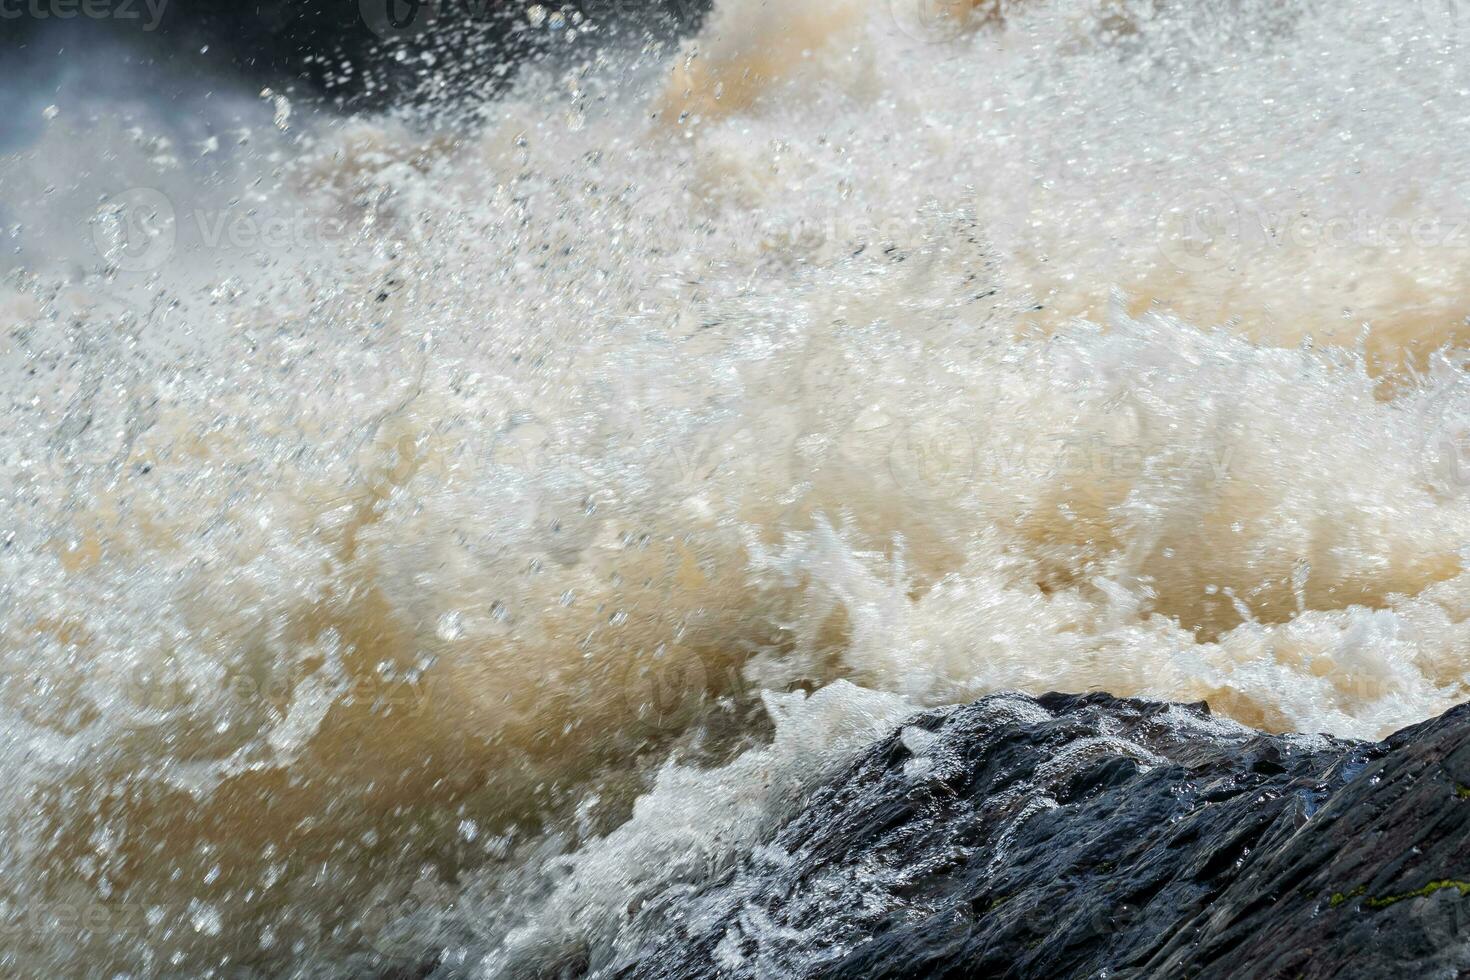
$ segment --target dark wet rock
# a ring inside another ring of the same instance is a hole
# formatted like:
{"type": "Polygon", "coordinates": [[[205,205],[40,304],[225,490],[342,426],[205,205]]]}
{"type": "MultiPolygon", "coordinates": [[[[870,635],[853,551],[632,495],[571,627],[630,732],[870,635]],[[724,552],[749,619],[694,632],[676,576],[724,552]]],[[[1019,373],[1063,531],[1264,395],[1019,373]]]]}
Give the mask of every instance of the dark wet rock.
{"type": "Polygon", "coordinates": [[[579,46],[566,40],[565,32],[532,29],[526,15],[531,3],[505,3],[493,0],[205,0],[90,0],[84,17],[74,3],[71,17],[60,17],[49,4],[29,0],[0,7],[0,63],[31,78],[52,76],[80,51],[96,52],[96,45],[123,45],[158,76],[168,68],[213,80],[232,75],[283,88],[295,97],[317,92],[356,110],[395,104],[417,93],[422,81],[424,53],[431,53],[445,81],[475,92],[498,88],[496,66],[515,65],[565,48],[582,59],[618,34],[672,43],[695,28],[709,8],[709,0],[574,0],[545,6],[569,19],[574,15],[598,25],[579,46]]]}
{"type": "Polygon", "coordinates": [[[1213,718],[1205,707],[1053,694],[1038,698],[1000,694],[954,710],[923,715],[879,744],[812,796],[779,832],[718,880],[640,910],[641,941],[621,958],[616,975],[632,978],[775,977],[1453,977],[1470,975],[1470,704],[1374,744],[1313,736],[1270,736],[1213,718]]]}

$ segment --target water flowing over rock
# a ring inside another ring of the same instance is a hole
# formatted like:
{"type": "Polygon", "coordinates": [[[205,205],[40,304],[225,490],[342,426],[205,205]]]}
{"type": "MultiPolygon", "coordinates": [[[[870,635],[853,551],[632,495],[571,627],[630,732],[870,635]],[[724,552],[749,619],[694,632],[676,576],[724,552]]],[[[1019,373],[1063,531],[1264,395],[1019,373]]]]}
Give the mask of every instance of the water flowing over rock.
{"type": "Polygon", "coordinates": [[[1001,695],[915,718],[810,797],[798,814],[719,882],[641,910],[647,938],[619,964],[618,976],[632,978],[815,976],[834,977],[1190,977],[1465,976],[1470,956],[1470,704],[1375,743],[1302,735],[1271,736],[1214,718],[1204,704],[1183,706],[1095,695],[1001,695]]]}
{"type": "Polygon", "coordinates": [[[982,976],[1452,974],[1467,871],[1453,855],[1467,777],[1450,766],[1453,724],[1375,743],[1470,696],[1470,0],[576,0],[572,4],[465,0],[0,0],[7,104],[0,131],[0,978],[602,980],[610,977],[982,976]]]}

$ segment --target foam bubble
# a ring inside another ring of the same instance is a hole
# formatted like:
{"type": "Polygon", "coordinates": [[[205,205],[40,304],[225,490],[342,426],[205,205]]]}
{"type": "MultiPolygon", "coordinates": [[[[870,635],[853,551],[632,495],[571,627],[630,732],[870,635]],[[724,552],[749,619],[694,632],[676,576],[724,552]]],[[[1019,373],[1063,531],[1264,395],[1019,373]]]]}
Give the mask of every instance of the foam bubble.
{"type": "MultiPolygon", "coordinates": [[[[724,2],[685,59],[535,76],[448,135],[404,119],[297,120],[243,169],[269,201],[352,230],[304,249],[191,241],[136,270],[97,255],[74,276],[41,267],[10,277],[4,299],[0,496],[0,752],[14,776],[0,791],[6,909],[96,908],[136,924],[60,942],[49,918],[17,912],[11,966],[50,973],[223,968],[242,961],[364,971],[447,948],[444,970],[495,972],[611,955],[633,900],[655,902],[754,845],[801,789],[910,713],[1004,689],[1085,691],[1208,702],[1220,716],[1259,727],[1375,737],[1467,696],[1465,386],[1460,355],[1464,251],[1442,219],[1465,194],[1458,108],[1431,95],[1464,87],[1458,35],[1431,37],[1381,4],[1274,12],[1243,2],[1205,24],[1164,4],[1028,5],[927,42],[878,9],[811,0],[789,14],[752,2],[724,2]]],[[[206,203],[174,179],[149,183],[189,228],[206,203]]]]}

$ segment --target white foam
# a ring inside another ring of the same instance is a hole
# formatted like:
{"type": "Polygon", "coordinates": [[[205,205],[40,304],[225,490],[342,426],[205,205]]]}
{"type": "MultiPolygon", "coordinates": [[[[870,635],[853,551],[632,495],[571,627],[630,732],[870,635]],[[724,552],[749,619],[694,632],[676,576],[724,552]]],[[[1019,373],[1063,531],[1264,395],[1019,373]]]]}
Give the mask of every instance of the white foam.
{"type": "MultiPolygon", "coordinates": [[[[4,297],[0,495],[0,753],[10,773],[0,806],[17,846],[2,860],[9,899],[78,894],[146,905],[157,928],[63,945],[26,933],[12,961],[64,973],[159,961],[206,963],[244,934],[308,960],[441,943],[486,972],[591,943],[598,957],[619,944],[620,902],[690,884],[752,845],[802,787],[908,713],[1007,689],[1091,691],[1208,703],[1223,718],[1274,729],[1375,737],[1464,700],[1470,681],[1464,439],[1470,404],[1460,355],[1430,353],[1463,337],[1465,250],[1442,224],[1416,237],[1385,222],[1452,217],[1465,192],[1462,42],[1380,2],[1276,12],[1242,2],[1215,24],[1123,3],[1127,17],[1038,2],[1007,23],[926,43],[881,9],[802,5],[804,48],[762,68],[728,108],[649,116],[685,98],[715,98],[713,76],[603,76],[589,66],[529,80],[452,138],[398,118],[328,123],[256,160],[269,200],[348,222],[352,235],[318,249],[191,253],[140,274],[93,265],[59,284],[54,268],[15,278],[4,297]],[[430,890],[436,914],[378,922],[385,944],[334,928],[310,869],[323,868],[344,905],[421,881],[441,816],[466,880],[491,897],[445,926],[443,881],[430,890]],[[546,832],[590,779],[623,800],[673,744],[722,764],[667,766],[619,829],[546,832]],[[709,744],[743,735],[760,743],[732,759],[709,744]],[[226,871],[206,886],[185,875],[219,863],[226,871]]],[[[725,2],[702,43],[727,78],[780,22],[771,6],[725,2]]]]}

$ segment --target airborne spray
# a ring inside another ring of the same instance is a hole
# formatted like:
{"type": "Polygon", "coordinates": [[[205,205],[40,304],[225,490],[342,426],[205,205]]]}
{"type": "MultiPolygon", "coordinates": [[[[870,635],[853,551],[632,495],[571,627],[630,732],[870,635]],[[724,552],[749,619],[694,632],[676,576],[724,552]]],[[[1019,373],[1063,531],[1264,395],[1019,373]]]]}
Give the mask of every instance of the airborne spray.
{"type": "Polygon", "coordinates": [[[514,27],[556,53],[472,86],[430,47],[400,47],[414,96],[396,110],[325,113],[277,82],[201,84],[188,113],[100,53],[78,53],[76,83],[19,88],[0,176],[10,247],[0,309],[0,767],[1,965],[13,976],[390,975],[509,977],[614,969],[673,895],[748,856],[778,868],[781,855],[751,850],[802,792],[914,712],[1004,689],[1090,691],[1209,703],[1223,717],[1274,730],[1377,736],[1466,698],[1469,389],[1461,369],[1470,263],[1457,227],[1470,176],[1459,110],[1391,81],[1413,76],[1450,92],[1470,87],[1458,18],[1433,32],[1399,5],[1059,3],[917,7],[888,2],[723,0],[690,38],[611,43],[619,13],[525,7],[514,27]]]}

